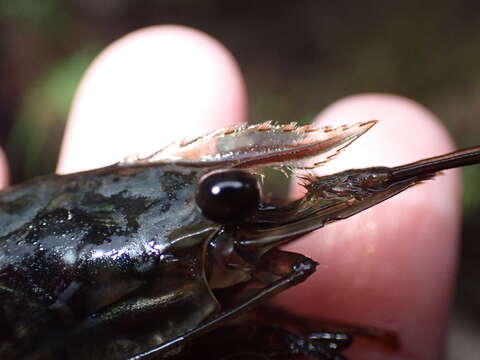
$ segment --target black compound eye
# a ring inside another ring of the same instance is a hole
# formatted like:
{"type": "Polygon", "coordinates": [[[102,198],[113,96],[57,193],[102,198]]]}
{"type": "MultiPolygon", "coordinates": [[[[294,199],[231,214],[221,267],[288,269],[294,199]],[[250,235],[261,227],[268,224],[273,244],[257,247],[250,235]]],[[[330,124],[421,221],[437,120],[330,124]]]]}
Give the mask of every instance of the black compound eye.
{"type": "Polygon", "coordinates": [[[198,185],[196,196],[196,201],[204,216],[218,223],[239,223],[254,212],[258,208],[260,200],[260,192],[257,180],[253,174],[240,170],[223,170],[210,173],[201,178],[198,185]]]}

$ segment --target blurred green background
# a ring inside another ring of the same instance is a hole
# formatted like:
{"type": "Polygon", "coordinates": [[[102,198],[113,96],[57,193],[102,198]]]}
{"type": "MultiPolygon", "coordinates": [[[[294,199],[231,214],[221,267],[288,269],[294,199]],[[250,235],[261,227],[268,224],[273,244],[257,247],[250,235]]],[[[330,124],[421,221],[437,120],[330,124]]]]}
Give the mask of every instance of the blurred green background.
{"type": "MultiPolygon", "coordinates": [[[[109,43],[135,29],[156,24],[181,24],[202,30],[221,41],[235,56],[244,74],[249,92],[249,118],[254,122],[272,119],[281,122],[312,119],[321,108],[346,95],[363,92],[383,92],[400,94],[415,99],[433,111],[445,124],[460,147],[480,144],[480,3],[476,1],[333,1],[278,1],[166,0],[162,1],[92,0],[18,0],[0,2],[0,145],[5,148],[10,163],[12,182],[16,183],[40,174],[53,172],[72,96],[84,71],[95,56],[109,43]]],[[[475,359],[480,352],[480,247],[478,243],[480,230],[480,167],[465,169],[465,209],[462,258],[449,345],[449,359],[475,359]]]]}

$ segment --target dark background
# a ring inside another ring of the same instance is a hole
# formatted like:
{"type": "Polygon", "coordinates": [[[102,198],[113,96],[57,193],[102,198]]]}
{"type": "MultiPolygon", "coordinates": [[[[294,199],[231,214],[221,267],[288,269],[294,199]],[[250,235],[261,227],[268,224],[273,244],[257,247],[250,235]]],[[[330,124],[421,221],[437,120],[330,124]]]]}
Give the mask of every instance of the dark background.
{"type": "MultiPolygon", "coordinates": [[[[278,1],[166,0],[162,1],[94,0],[19,0],[0,2],[0,145],[6,150],[12,171],[12,182],[18,182],[39,174],[53,172],[71,99],[83,72],[95,56],[112,41],[136,29],[157,24],[179,24],[194,27],[215,37],[234,54],[245,76],[249,94],[249,117],[252,122],[274,119],[280,122],[312,120],[319,109],[346,95],[367,92],[395,93],[415,99],[429,108],[443,121],[459,146],[480,145],[480,3],[476,1],[318,1],[278,1]]],[[[452,329],[449,339],[449,359],[475,359],[480,352],[480,247],[478,242],[480,230],[480,166],[465,169],[463,245],[458,287],[456,294],[452,329]]]]}

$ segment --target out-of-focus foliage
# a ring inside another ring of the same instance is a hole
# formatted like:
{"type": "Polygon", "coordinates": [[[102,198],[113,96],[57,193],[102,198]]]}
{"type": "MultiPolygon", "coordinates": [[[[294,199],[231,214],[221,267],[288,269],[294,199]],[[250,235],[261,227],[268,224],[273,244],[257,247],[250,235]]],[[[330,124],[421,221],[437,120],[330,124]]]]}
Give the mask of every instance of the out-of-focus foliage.
{"type": "Polygon", "coordinates": [[[70,20],[67,14],[64,1],[54,0],[43,0],[39,1],[35,0],[18,0],[16,1],[4,1],[0,2],[0,20],[14,22],[20,25],[27,25],[43,33],[50,32],[57,30],[60,28],[65,28],[70,20]]]}
{"type": "Polygon", "coordinates": [[[66,120],[74,93],[84,72],[98,50],[89,49],[85,48],[74,53],[69,57],[63,58],[48,68],[45,74],[41,74],[26,90],[22,97],[21,104],[14,123],[6,146],[10,153],[14,153],[16,159],[20,161],[19,168],[23,176],[27,177],[54,172],[56,160],[56,154],[59,148],[66,120]]]}
{"type": "Polygon", "coordinates": [[[480,208],[479,194],[480,180],[480,170],[478,166],[476,167],[464,168],[464,208],[467,215],[472,215],[470,216],[479,218],[480,208]]]}

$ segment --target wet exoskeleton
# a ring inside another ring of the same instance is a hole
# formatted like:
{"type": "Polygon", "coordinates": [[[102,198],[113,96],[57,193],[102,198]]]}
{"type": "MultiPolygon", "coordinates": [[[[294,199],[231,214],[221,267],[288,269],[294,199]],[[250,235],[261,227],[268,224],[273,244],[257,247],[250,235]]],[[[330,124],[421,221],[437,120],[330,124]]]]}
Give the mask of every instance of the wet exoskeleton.
{"type": "Polygon", "coordinates": [[[175,143],[146,158],[132,158],[105,168],[69,175],[44,177],[4,190],[0,196],[0,359],[11,359],[286,359],[299,355],[320,359],[343,359],[342,351],[350,345],[355,335],[372,336],[395,347],[395,335],[386,331],[358,327],[312,328],[308,321],[271,311],[249,312],[255,306],[259,306],[274,295],[304,280],[316,270],[316,262],[302,255],[278,250],[279,245],[292,241],[331,222],[349,217],[431,177],[441,170],[480,162],[480,147],[472,148],[402,166],[355,169],[321,177],[309,176],[304,178],[306,194],[301,198],[283,206],[268,203],[262,196],[257,176],[265,166],[295,169],[311,168],[335,157],[337,153],[372,127],[375,121],[332,129],[264,124],[226,128],[188,142],[175,143]],[[283,318],[281,326],[271,320],[283,318]]]}

